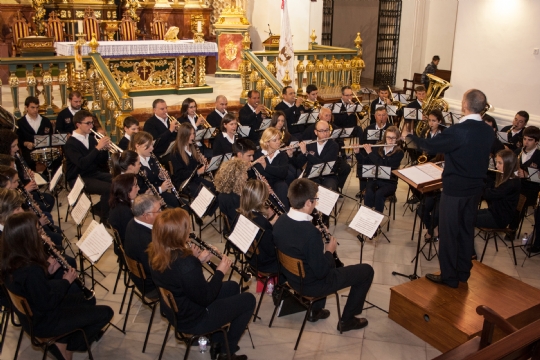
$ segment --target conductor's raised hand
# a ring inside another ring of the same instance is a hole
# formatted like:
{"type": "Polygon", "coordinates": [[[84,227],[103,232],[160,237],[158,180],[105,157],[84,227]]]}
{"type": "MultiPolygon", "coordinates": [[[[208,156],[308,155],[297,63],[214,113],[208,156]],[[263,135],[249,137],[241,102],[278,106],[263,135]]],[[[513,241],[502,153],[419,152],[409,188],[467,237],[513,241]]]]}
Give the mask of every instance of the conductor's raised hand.
{"type": "Polygon", "coordinates": [[[337,245],[337,241],[335,237],[333,236],[330,237],[330,242],[327,244],[325,244],[325,251],[329,251],[329,252],[333,253],[336,251],[337,245]]]}
{"type": "Polygon", "coordinates": [[[232,262],[227,256],[223,256],[219,265],[218,265],[216,270],[218,270],[225,274],[228,272],[231,266],[232,262]]]}

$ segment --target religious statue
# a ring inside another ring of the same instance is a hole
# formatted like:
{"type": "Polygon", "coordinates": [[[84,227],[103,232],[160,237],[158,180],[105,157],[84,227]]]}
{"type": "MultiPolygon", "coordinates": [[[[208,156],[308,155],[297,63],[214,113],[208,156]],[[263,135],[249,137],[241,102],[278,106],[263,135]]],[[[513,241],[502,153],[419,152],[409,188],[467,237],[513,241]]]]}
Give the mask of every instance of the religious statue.
{"type": "Polygon", "coordinates": [[[130,18],[134,21],[138,23],[140,19],[138,15],[137,17],[136,10],[141,6],[138,0],[126,0],[126,8],[130,18]]]}
{"type": "Polygon", "coordinates": [[[44,8],[44,4],[49,2],[47,1],[49,0],[32,0],[32,6],[35,12],[35,14],[32,18],[35,25],[36,31],[36,35],[39,36],[44,36],[45,34],[45,26],[44,19],[46,12],[44,8]]]}

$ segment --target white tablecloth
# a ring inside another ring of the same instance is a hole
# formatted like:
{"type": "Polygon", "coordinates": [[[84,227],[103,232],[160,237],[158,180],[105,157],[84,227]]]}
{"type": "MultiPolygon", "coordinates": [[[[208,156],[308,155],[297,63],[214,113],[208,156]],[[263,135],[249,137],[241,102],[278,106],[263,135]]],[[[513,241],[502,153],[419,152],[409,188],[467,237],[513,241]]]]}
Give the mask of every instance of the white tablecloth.
{"type": "MultiPolygon", "coordinates": [[[[97,50],[103,58],[109,58],[135,56],[177,56],[181,55],[202,56],[217,56],[218,51],[217,44],[212,42],[195,43],[191,40],[179,40],[175,42],[170,42],[162,40],[141,40],[139,41],[101,41],[97,50]]],[[[74,46],[75,42],[56,42],[55,45],[57,54],[65,56],[74,56],[74,46]]],[[[88,55],[91,51],[89,46],[85,45],[82,48],[82,55],[88,55]]]]}

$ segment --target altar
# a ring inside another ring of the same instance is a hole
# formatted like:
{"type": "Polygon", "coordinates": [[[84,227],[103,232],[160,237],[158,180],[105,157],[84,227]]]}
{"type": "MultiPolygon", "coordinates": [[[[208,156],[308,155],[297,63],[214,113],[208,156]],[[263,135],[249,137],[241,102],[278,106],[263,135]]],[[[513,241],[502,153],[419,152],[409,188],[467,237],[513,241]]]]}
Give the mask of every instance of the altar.
{"type": "MultiPolygon", "coordinates": [[[[196,43],[192,40],[178,40],[174,42],[159,40],[142,40],[140,41],[100,41],[97,51],[105,61],[113,77],[120,86],[122,79],[126,78],[131,88],[129,96],[140,96],[169,94],[211,93],[214,89],[206,84],[206,73],[205,60],[207,56],[217,56],[218,52],[217,44],[212,42],[196,43]]],[[[57,55],[68,56],[73,56],[75,42],[55,42],[57,55]]],[[[92,51],[88,45],[82,45],[82,55],[86,55],[92,51]]]]}

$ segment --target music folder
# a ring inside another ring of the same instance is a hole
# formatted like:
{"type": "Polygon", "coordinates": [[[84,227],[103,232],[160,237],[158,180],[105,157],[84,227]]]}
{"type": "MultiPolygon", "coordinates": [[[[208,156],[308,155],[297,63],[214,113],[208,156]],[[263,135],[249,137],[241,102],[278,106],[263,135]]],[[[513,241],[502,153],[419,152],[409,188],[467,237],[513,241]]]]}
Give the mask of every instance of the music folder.
{"type": "Polygon", "coordinates": [[[423,114],[421,109],[409,108],[403,108],[404,112],[404,118],[408,120],[422,120],[423,118],[423,114]]]}
{"type": "Polygon", "coordinates": [[[210,207],[213,202],[216,198],[215,194],[214,194],[205,186],[201,184],[198,194],[192,202],[190,206],[198,217],[202,219],[206,214],[207,211],[210,207]]]}
{"type": "Polygon", "coordinates": [[[260,126],[256,131],[262,131],[266,130],[270,126],[272,119],[270,118],[266,119],[263,119],[260,126]]]}
{"type": "Polygon", "coordinates": [[[216,128],[214,127],[210,127],[212,128],[197,130],[196,133],[195,138],[194,140],[198,142],[204,139],[208,139],[212,138],[212,136],[216,128]]]}
{"type": "Polygon", "coordinates": [[[310,118],[311,113],[309,113],[305,112],[307,113],[302,113],[298,119],[298,120],[295,124],[291,124],[294,126],[295,125],[304,125],[308,123],[308,121],[310,118]]]}
{"type": "Polygon", "coordinates": [[[385,215],[380,213],[365,206],[361,206],[351,222],[350,221],[349,227],[355,230],[361,234],[371,239],[379,227],[381,223],[385,217],[385,215]]]}
{"type": "Polygon", "coordinates": [[[341,128],[335,128],[334,130],[333,128],[332,134],[329,136],[333,139],[338,139],[343,131],[343,129],[341,128]]]}
{"type": "Polygon", "coordinates": [[[497,136],[502,143],[508,143],[508,132],[504,132],[500,131],[498,133],[497,131],[497,136]]]}
{"type": "Polygon", "coordinates": [[[382,135],[382,129],[368,129],[367,132],[367,141],[378,141],[381,139],[382,135]]]}
{"type": "Polygon", "coordinates": [[[528,180],[532,181],[533,182],[540,183],[540,176],[539,169],[535,168],[528,167],[528,174],[529,172],[528,180]]]}
{"type": "Polygon", "coordinates": [[[66,143],[68,135],[67,133],[63,134],[61,133],[51,134],[51,146],[62,146],[66,143]]]}
{"type": "Polygon", "coordinates": [[[224,157],[224,155],[217,155],[213,157],[210,160],[208,167],[205,172],[208,173],[210,172],[218,169],[222,162],[224,157]]]}
{"type": "Polygon", "coordinates": [[[388,115],[391,116],[397,116],[398,107],[394,105],[387,105],[386,107],[388,115]]]}
{"type": "Polygon", "coordinates": [[[333,114],[337,114],[341,113],[342,103],[334,103],[332,108],[332,112],[333,114]]]}
{"type": "Polygon", "coordinates": [[[231,234],[227,237],[233,244],[245,254],[248,254],[248,251],[256,238],[259,234],[259,240],[264,231],[255,223],[240,213],[233,228],[231,234]]]}
{"type": "Polygon", "coordinates": [[[242,125],[239,125],[237,129],[237,133],[239,137],[248,137],[251,129],[251,127],[242,125]]]}
{"type": "Polygon", "coordinates": [[[341,138],[347,138],[351,137],[354,130],[354,127],[349,127],[351,128],[342,128],[342,131],[340,135],[338,136],[341,138]]]}
{"type": "Polygon", "coordinates": [[[329,175],[333,174],[333,169],[336,161],[329,161],[331,162],[327,162],[318,164],[314,164],[311,169],[309,175],[308,173],[308,178],[311,179],[316,177],[329,175]]]}
{"type": "Polygon", "coordinates": [[[35,148],[50,147],[50,135],[34,135],[34,146],[35,148]]]}

